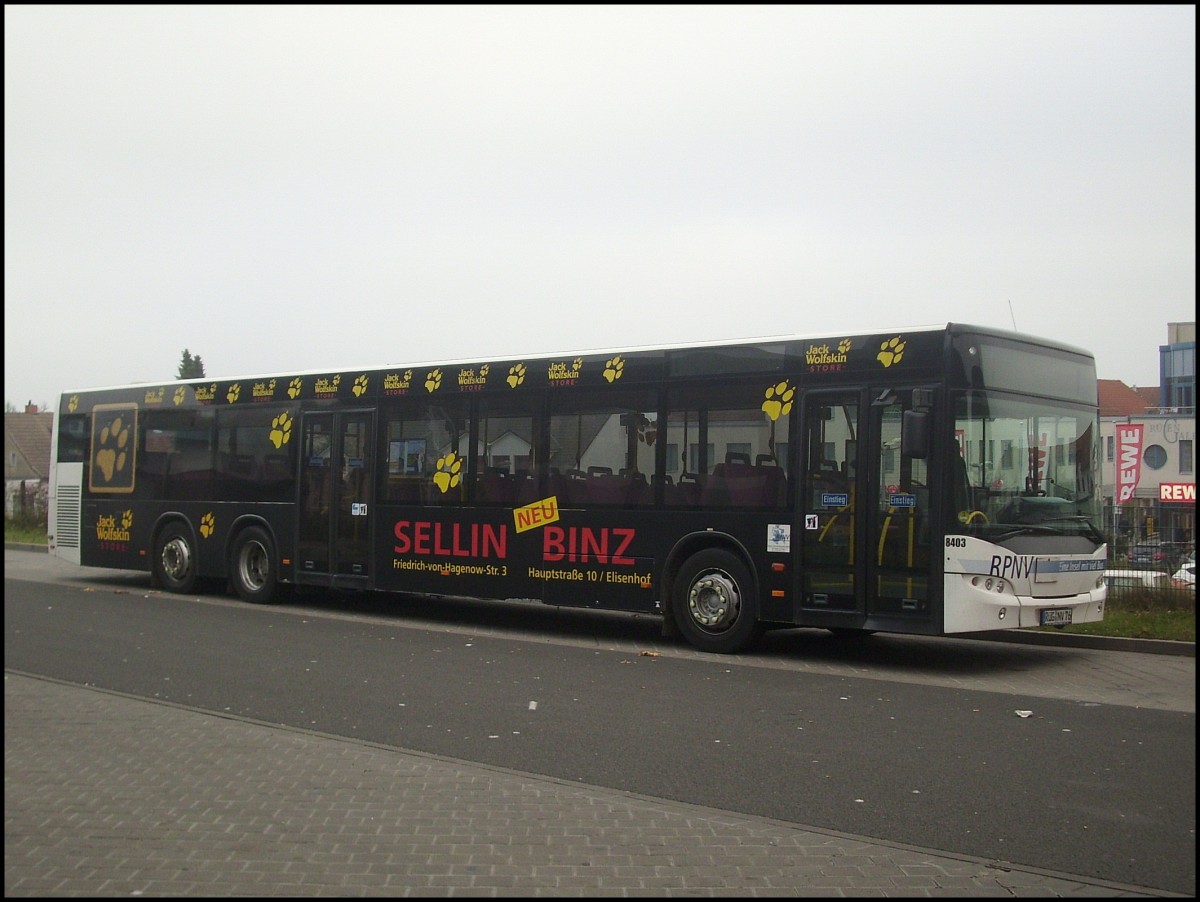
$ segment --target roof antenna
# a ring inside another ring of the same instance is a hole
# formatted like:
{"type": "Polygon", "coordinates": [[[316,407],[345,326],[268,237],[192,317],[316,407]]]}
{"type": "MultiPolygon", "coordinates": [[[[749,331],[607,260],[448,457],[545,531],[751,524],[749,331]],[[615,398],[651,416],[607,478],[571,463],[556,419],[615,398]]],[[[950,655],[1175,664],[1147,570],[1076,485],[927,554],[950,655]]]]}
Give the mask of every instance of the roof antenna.
{"type": "Polygon", "coordinates": [[[1018,332],[1017,327],[1015,320],[1015,315],[1013,312],[1013,308],[1010,300],[1008,300],[1008,304],[1010,312],[1010,317],[1012,321],[1013,330],[1018,332]]]}

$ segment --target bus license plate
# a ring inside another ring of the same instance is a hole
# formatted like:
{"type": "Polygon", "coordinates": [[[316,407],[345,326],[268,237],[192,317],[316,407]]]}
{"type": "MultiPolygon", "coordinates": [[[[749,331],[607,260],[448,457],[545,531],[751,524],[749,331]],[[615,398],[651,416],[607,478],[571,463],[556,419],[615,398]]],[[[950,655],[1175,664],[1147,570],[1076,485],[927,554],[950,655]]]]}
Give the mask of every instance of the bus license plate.
{"type": "Polygon", "coordinates": [[[1072,608],[1050,608],[1052,609],[1042,609],[1040,622],[1042,626],[1070,625],[1072,622],[1072,608]]]}

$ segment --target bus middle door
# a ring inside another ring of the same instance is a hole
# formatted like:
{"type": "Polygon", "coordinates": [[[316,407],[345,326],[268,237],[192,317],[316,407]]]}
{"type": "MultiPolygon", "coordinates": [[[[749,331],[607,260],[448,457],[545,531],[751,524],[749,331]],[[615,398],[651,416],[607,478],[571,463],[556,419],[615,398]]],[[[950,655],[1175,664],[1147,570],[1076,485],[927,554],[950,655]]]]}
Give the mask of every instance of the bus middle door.
{"type": "Polygon", "coordinates": [[[371,505],[374,467],[372,438],[373,414],[369,411],[307,412],[303,415],[296,581],[302,584],[361,589],[369,587],[371,505]]]}

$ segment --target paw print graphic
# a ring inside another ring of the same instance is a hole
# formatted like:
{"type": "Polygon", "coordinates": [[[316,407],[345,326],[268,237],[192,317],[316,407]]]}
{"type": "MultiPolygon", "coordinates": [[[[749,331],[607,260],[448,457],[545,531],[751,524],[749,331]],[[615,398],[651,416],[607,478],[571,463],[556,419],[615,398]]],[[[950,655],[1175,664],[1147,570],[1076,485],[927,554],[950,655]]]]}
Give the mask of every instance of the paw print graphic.
{"type": "Polygon", "coordinates": [[[365,373],[356,378],[352,388],[353,393],[357,397],[361,397],[367,390],[369,378],[365,373]]]}
{"type": "Polygon", "coordinates": [[[121,417],[117,417],[101,430],[95,461],[106,481],[111,481],[114,475],[124,470],[127,459],[127,447],[130,436],[130,430],[121,417]]]}
{"type": "Polygon", "coordinates": [[[173,395],[173,403],[177,406],[181,405],[184,401],[186,397],[186,390],[184,386],[179,386],[175,391],[173,395]]]}
{"type": "Polygon", "coordinates": [[[73,395],[68,402],[68,412],[74,413],[78,407],[78,395],[73,395]]]}
{"type": "Polygon", "coordinates": [[[623,374],[624,362],[619,355],[607,361],[603,373],[603,377],[610,383],[620,379],[623,374]]]}
{"type": "Polygon", "coordinates": [[[290,398],[295,399],[301,393],[303,385],[302,380],[298,376],[290,382],[288,389],[288,394],[290,398]]]}
{"type": "Polygon", "coordinates": [[[506,380],[510,388],[515,388],[523,383],[526,373],[526,368],[523,363],[519,363],[510,368],[509,373],[506,380]]]}
{"type": "Polygon", "coordinates": [[[792,408],[795,391],[790,385],[788,381],[784,380],[767,388],[765,395],[765,399],[761,407],[771,420],[776,421],[780,416],[789,414],[792,408]]]}
{"type": "Polygon", "coordinates": [[[212,536],[215,530],[215,516],[210,512],[203,515],[200,521],[199,530],[203,538],[207,539],[212,536]]]}
{"type": "Polygon", "coordinates": [[[838,353],[842,355],[846,354],[852,348],[852,343],[850,339],[843,339],[838,345],[838,353]]]}
{"type": "Polygon", "coordinates": [[[486,380],[487,375],[490,371],[490,364],[484,364],[480,369],[479,373],[482,378],[486,380]]]}
{"type": "Polygon", "coordinates": [[[442,379],[442,373],[440,369],[435,369],[426,376],[425,386],[428,393],[433,393],[440,387],[442,379]]]}
{"type": "Polygon", "coordinates": [[[277,450],[289,442],[292,428],[292,421],[287,412],[283,412],[272,420],[270,433],[268,437],[277,450]]]}
{"type": "Polygon", "coordinates": [[[132,510],[125,510],[122,515],[122,529],[127,531],[131,528],[133,521],[133,514],[132,510]]]}
{"type": "Polygon", "coordinates": [[[452,451],[438,459],[433,480],[443,494],[461,483],[462,477],[461,473],[463,460],[452,451]]]}
{"type": "Polygon", "coordinates": [[[638,429],[638,439],[649,446],[653,446],[656,439],[657,431],[657,421],[650,421],[646,420],[639,424],[638,429]]]}
{"type": "Polygon", "coordinates": [[[230,404],[234,403],[238,400],[240,393],[240,383],[236,383],[231,385],[227,393],[227,399],[230,404]]]}
{"type": "Polygon", "coordinates": [[[887,341],[881,343],[881,351],[876,355],[880,363],[886,368],[894,364],[899,363],[902,359],[906,344],[898,335],[887,341]]]}

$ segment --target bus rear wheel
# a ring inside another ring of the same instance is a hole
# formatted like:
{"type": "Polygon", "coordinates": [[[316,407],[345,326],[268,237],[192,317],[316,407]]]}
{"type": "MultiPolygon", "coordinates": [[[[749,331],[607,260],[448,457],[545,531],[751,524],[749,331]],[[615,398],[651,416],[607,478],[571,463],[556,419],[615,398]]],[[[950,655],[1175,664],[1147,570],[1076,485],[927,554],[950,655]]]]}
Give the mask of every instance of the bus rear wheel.
{"type": "Polygon", "coordinates": [[[155,550],[154,561],[154,575],[159,585],[171,592],[185,594],[192,592],[197,582],[197,558],[190,532],[182,523],[169,523],[160,534],[155,550]]]}
{"type": "Polygon", "coordinates": [[[752,576],[748,568],[740,558],[725,549],[711,548],[699,552],[686,560],[681,568],[674,586],[674,615],[680,631],[690,644],[702,651],[717,653],[732,653],[742,650],[754,642],[763,631],[758,619],[758,605],[752,576]]]}
{"type": "Polygon", "coordinates": [[[249,527],[239,534],[234,544],[231,557],[230,578],[237,595],[244,601],[259,604],[268,604],[275,600],[278,587],[273,544],[267,532],[259,527],[249,527]]]}

